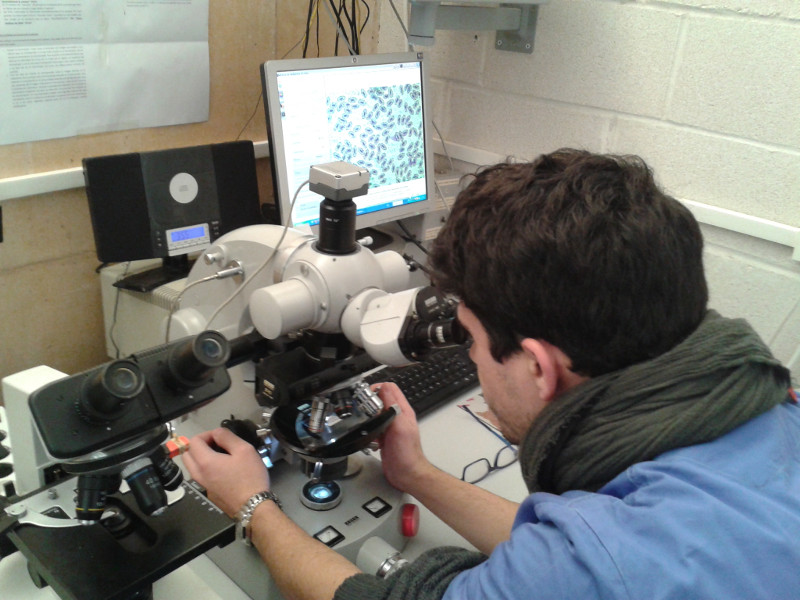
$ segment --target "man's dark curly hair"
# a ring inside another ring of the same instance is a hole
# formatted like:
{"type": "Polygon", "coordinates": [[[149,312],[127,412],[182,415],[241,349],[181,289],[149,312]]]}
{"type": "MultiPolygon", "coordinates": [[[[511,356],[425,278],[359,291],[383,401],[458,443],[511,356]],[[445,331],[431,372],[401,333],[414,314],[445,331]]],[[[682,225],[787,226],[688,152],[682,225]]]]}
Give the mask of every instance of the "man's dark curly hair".
{"type": "Polygon", "coordinates": [[[564,148],[529,163],[504,163],[482,169],[458,196],[449,219],[435,240],[430,258],[435,284],[443,291],[456,295],[473,311],[489,334],[493,357],[500,362],[520,349],[519,340],[525,337],[545,340],[563,350],[571,359],[573,372],[592,377],[652,358],[672,348],[696,328],[706,312],[708,293],[702,263],[702,237],[698,224],[688,209],[659,189],[648,166],[638,157],[595,154],[564,148]]]}

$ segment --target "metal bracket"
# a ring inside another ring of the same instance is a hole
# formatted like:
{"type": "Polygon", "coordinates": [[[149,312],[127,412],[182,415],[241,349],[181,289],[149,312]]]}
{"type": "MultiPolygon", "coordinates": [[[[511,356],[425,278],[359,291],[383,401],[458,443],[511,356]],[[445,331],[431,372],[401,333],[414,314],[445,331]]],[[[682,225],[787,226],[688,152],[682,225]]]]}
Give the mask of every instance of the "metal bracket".
{"type": "Polygon", "coordinates": [[[77,526],[81,525],[79,521],[71,517],[65,518],[59,518],[49,515],[56,511],[63,515],[70,515],[74,513],[74,504],[73,500],[75,483],[74,478],[70,478],[56,485],[31,496],[6,508],[5,512],[10,516],[15,517],[19,523],[51,528],[60,528],[77,526]]]}
{"type": "Polygon", "coordinates": [[[523,53],[532,54],[534,45],[535,34],[539,5],[534,6],[525,6],[521,7],[521,12],[519,26],[518,30],[498,30],[496,34],[495,49],[523,53]]]}
{"type": "Polygon", "coordinates": [[[409,42],[427,45],[432,44],[435,29],[479,31],[497,31],[495,46],[498,49],[532,54],[539,5],[550,0],[520,0],[498,3],[487,0],[463,0],[456,2],[441,3],[441,0],[411,0],[411,8],[409,28],[409,42]]]}
{"type": "Polygon", "coordinates": [[[522,5],[505,5],[489,7],[466,5],[443,5],[438,8],[435,21],[435,28],[449,30],[467,30],[471,31],[484,30],[515,29],[520,22],[522,5]]]}

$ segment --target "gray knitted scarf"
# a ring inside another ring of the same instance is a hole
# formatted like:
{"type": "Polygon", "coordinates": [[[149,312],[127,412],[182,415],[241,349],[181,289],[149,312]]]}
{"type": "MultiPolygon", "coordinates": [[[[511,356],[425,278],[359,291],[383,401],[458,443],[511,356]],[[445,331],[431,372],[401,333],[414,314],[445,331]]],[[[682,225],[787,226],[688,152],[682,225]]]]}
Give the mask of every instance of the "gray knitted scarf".
{"type": "MultiPolygon", "coordinates": [[[[786,400],[790,381],[789,372],[776,361],[759,337],[745,321],[725,319],[710,310],[698,329],[672,350],[652,360],[588,380],[550,403],[536,419],[523,441],[519,458],[529,491],[547,491],[555,493],[577,489],[595,491],[633,464],[653,458],[666,451],[713,440],[786,400]]],[[[445,547],[428,551],[388,581],[364,573],[350,577],[336,591],[335,600],[436,600],[442,597],[452,579],[462,571],[476,566],[486,559],[485,555],[459,548],[445,547]]]]}
{"type": "Polygon", "coordinates": [[[654,458],[665,451],[714,440],[785,400],[790,383],[789,371],[779,364],[746,320],[724,318],[714,311],[709,311],[700,326],[686,339],[671,350],[655,358],[587,381],[558,397],[541,412],[524,438],[520,451],[520,463],[528,490],[558,493],[576,489],[595,491],[633,464],[654,458]]]}

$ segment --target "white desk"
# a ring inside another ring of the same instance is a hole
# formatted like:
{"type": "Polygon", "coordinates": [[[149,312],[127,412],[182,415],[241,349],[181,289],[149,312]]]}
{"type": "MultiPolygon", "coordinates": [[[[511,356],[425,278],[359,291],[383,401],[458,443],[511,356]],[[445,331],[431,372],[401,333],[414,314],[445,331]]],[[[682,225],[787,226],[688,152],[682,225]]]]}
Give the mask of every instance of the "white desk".
{"type": "MultiPolygon", "coordinates": [[[[481,457],[492,459],[502,443],[464,411],[456,406],[474,393],[470,393],[422,418],[420,424],[423,448],[427,455],[439,468],[460,478],[463,466],[481,457]]],[[[154,584],[154,600],[163,600],[184,596],[196,600],[250,600],[218,567],[202,555],[154,584]]],[[[36,589],[28,575],[24,557],[18,552],[0,561],[0,587],[2,600],[58,600],[57,596],[50,588],[36,589]]],[[[426,550],[436,546],[451,545],[470,547],[469,543],[420,505],[420,533],[409,542],[403,553],[406,558],[413,559],[426,550]]],[[[527,493],[517,464],[495,472],[478,485],[514,501],[521,501],[527,493]]]]}

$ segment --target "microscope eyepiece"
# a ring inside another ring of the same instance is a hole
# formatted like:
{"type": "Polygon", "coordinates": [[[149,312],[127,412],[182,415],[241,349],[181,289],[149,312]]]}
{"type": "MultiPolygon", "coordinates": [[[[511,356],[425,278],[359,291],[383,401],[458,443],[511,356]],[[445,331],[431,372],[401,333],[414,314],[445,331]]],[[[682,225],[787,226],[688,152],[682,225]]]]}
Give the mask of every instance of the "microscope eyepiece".
{"type": "Polygon", "coordinates": [[[111,362],[88,379],[84,385],[78,404],[79,410],[84,419],[92,423],[105,423],[115,420],[124,414],[128,400],[134,398],[141,393],[145,385],[145,378],[140,368],[134,361],[124,359],[111,362]]]}
{"type": "Polygon", "coordinates": [[[139,372],[133,369],[127,364],[121,365],[114,363],[111,368],[106,370],[104,377],[106,381],[108,389],[116,396],[122,398],[129,398],[134,396],[142,389],[144,382],[139,372]]]}
{"type": "Polygon", "coordinates": [[[204,359],[211,362],[215,362],[225,355],[225,349],[221,343],[216,339],[208,337],[206,337],[200,340],[198,350],[198,354],[204,359]]]}
{"type": "Polygon", "coordinates": [[[419,290],[414,301],[414,313],[406,321],[398,340],[403,355],[411,359],[418,359],[428,351],[436,349],[446,348],[466,343],[469,337],[467,332],[458,320],[456,314],[457,305],[455,301],[442,295],[438,290],[430,286],[419,290]]]}
{"type": "Polygon", "coordinates": [[[469,335],[457,319],[450,319],[443,319],[432,322],[417,321],[409,324],[401,341],[401,347],[406,356],[419,356],[429,350],[446,348],[466,343],[469,335]]]}
{"type": "Polygon", "coordinates": [[[208,330],[171,348],[167,362],[170,382],[178,387],[187,388],[199,387],[208,381],[218,369],[224,368],[230,355],[230,346],[226,338],[219,332],[208,330]]]}

